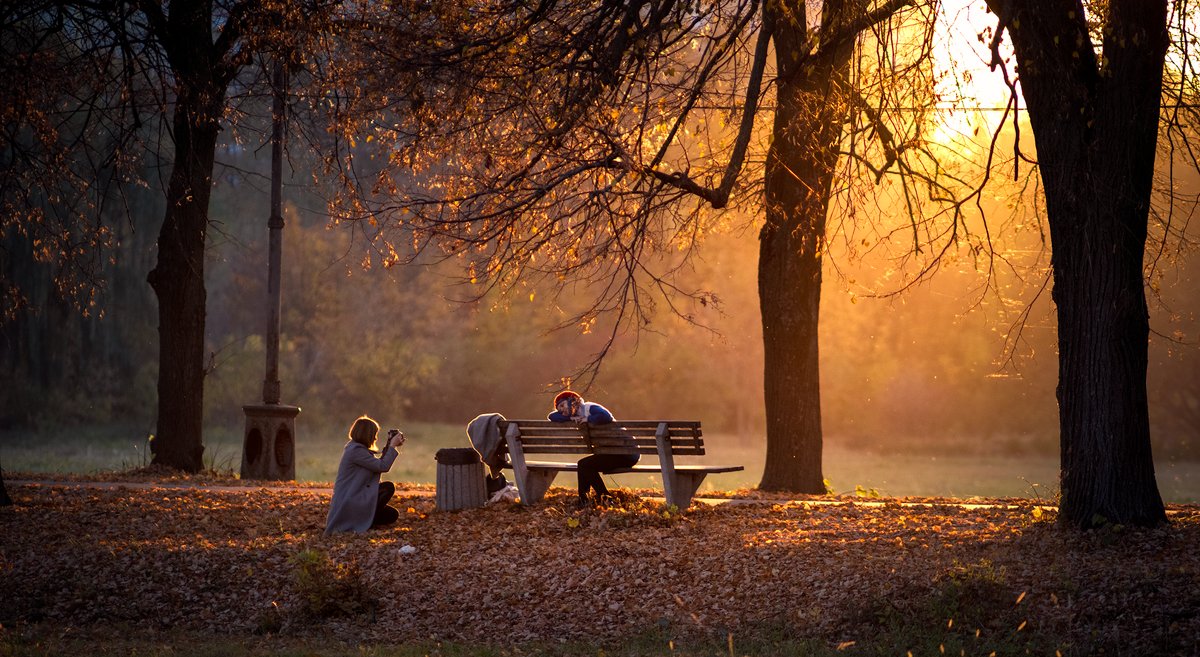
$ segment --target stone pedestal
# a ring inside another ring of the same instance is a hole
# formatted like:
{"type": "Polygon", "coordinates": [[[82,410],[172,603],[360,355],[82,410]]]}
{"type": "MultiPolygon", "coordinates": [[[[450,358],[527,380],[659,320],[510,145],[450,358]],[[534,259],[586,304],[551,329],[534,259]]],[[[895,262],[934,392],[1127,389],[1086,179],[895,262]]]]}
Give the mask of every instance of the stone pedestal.
{"type": "Polygon", "coordinates": [[[438,450],[435,457],[437,462],[436,509],[445,511],[483,507],[487,500],[483,463],[480,460],[477,452],[471,448],[446,448],[438,450]]]}
{"type": "Polygon", "coordinates": [[[241,479],[282,480],[295,480],[295,418],[300,411],[299,407],[277,404],[243,405],[246,420],[241,468],[241,479]]]}

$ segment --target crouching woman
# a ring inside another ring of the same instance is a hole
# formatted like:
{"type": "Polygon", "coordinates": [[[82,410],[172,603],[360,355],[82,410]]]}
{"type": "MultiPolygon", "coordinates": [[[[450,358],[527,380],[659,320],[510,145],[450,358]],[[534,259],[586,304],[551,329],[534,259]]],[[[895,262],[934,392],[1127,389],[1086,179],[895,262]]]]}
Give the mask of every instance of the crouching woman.
{"type": "Polygon", "coordinates": [[[338,470],[327,519],[326,533],[345,532],[363,532],[371,528],[394,523],[399,517],[398,511],[387,504],[396,491],[393,482],[380,482],[380,475],[390,470],[405,439],[404,434],[394,429],[389,431],[387,444],[379,455],[373,450],[379,430],[379,424],[365,415],[354,422],[348,434],[349,440],[345,447],[338,470]]]}

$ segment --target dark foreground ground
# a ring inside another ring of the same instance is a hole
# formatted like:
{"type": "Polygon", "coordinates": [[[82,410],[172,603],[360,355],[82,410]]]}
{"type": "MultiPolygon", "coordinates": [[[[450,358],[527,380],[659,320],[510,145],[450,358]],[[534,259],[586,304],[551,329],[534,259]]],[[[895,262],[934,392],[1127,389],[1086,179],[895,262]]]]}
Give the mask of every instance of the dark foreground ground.
{"type": "Polygon", "coordinates": [[[99,654],[443,654],[466,655],[570,654],[991,655],[1200,655],[1200,506],[1172,506],[1170,526],[1152,530],[1113,527],[1082,534],[1058,529],[1054,511],[1025,501],[993,500],[994,505],[962,505],[945,500],[861,500],[834,498],[738,501],[678,513],[629,493],[614,507],[578,512],[566,490],[555,489],[546,503],[530,508],[507,504],[456,513],[435,512],[428,491],[401,491],[399,525],[363,535],[323,536],[326,490],[94,488],[75,485],[10,485],[17,506],[0,510],[0,655],[87,651],[99,654]]]}

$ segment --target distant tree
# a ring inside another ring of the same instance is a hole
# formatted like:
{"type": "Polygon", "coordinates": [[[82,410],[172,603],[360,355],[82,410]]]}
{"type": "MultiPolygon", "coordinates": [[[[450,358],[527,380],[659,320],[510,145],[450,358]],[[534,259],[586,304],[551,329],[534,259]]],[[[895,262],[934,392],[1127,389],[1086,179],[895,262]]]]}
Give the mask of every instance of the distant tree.
{"type": "MultiPolygon", "coordinates": [[[[1181,136],[1195,93],[1195,51],[1187,27],[1196,17],[1185,0],[1108,0],[1086,3],[1081,0],[986,0],[999,21],[993,42],[994,65],[1002,63],[997,47],[1004,33],[1011,36],[1021,92],[1027,105],[1037,147],[1038,165],[1044,184],[1053,255],[1053,295],[1058,317],[1060,442],[1061,446],[1061,518],[1065,524],[1084,528],[1109,523],[1152,525],[1165,521],[1164,507],[1154,477],[1147,398],[1147,347],[1149,331],[1145,273],[1158,260],[1146,252],[1161,123],[1166,122],[1171,145],[1181,136]],[[1167,62],[1172,24],[1176,29],[1176,61],[1167,62]]],[[[1164,215],[1158,218],[1169,231],[1171,212],[1179,198],[1172,194],[1164,215]]],[[[1177,154],[1173,147],[1165,156],[1171,171],[1177,154]]],[[[1195,166],[1195,155],[1189,151],[1186,157],[1195,166]]]]}
{"type": "MultiPolygon", "coordinates": [[[[162,188],[167,204],[157,243],[158,261],[146,277],[158,299],[159,354],[157,428],[152,444],[153,462],[188,471],[201,470],[206,298],[204,279],[208,210],[217,142],[223,125],[238,115],[231,113],[230,89],[243,92],[252,80],[238,80],[259,55],[297,52],[296,40],[320,22],[328,2],[287,3],[241,0],[113,1],[40,0],[7,6],[0,15],[8,90],[4,95],[4,155],[0,169],[0,196],[5,212],[3,228],[31,242],[39,259],[69,267],[102,253],[111,233],[98,209],[107,203],[120,203],[120,186],[139,183],[131,176],[147,150],[171,163],[162,188]]],[[[82,279],[83,300],[94,296],[96,266],[83,266],[80,275],[60,275],[59,288],[74,290],[82,279]]],[[[4,310],[15,312],[23,305],[22,291],[7,280],[4,310]]]]}
{"type": "Polygon", "coordinates": [[[927,64],[933,2],[834,0],[824,2],[729,0],[695,3],[632,0],[564,3],[480,3],[467,10],[427,8],[427,23],[446,36],[442,48],[416,53],[381,22],[377,33],[346,51],[363,66],[363,95],[344,99],[348,112],[363,105],[411,102],[410,120],[397,120],[388,110],[354,128],[379,140],[378,150],[359,148],[357,166],[340,157],[336,190],[378,201],[340,218],[401,226],[383,249],[397,255],[408,242],[462,255],[477,289],[523,290],[528,281],[558,280],[563,294],[589,303],[561,318],[561,325],[591,330],[610,313],[612,335],[626,326],[649,326],[657,299],[691,320],[720,299],[709,292],[682,287],[678,274],[723,217],[712,210],[735,204],[764,209],[758,265],[765,365],[767,457],[761,488],[824,493],[817,337],[826,224],[839,161],[849,178],[893,178],[950,196],[917,162],[930,158],[918,119],[933,95],[927,64]]]}

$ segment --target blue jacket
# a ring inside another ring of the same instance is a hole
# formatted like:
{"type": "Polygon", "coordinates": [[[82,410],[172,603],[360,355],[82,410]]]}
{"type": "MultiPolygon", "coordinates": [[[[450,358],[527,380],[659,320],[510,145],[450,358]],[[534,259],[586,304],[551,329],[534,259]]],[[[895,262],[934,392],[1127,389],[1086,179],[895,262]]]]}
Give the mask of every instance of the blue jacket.
{"type": "MultiPolygon", "coordinates": [[[[598,403],[584,402],[580,409],[580,415],[585,418],[589,424],[595,424],[600,425],[614,422],[614,418],[610,411],[598,403]]],[[[556,410],[548,415],[548,420],[556,422],[567,422],[574,421],[572,417],[567,416],[556,410]]]]}

